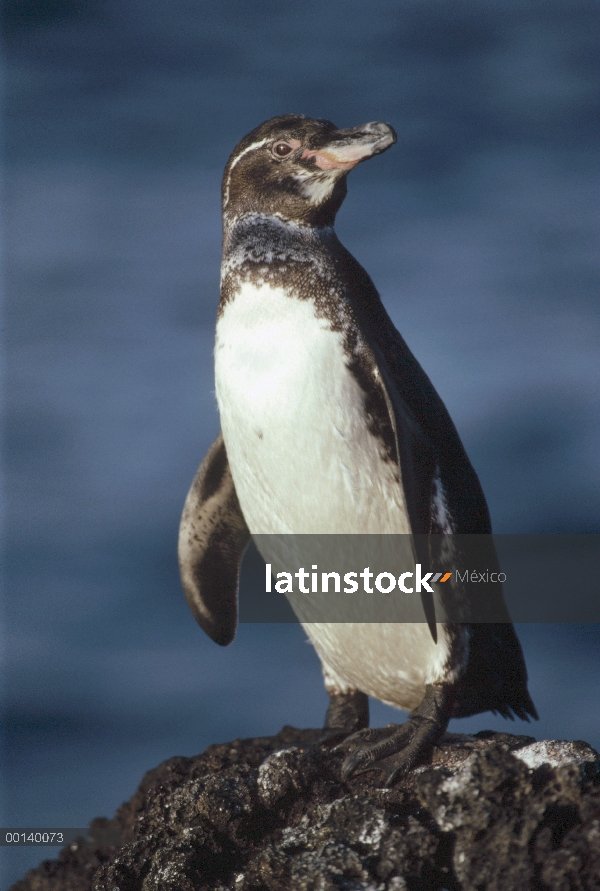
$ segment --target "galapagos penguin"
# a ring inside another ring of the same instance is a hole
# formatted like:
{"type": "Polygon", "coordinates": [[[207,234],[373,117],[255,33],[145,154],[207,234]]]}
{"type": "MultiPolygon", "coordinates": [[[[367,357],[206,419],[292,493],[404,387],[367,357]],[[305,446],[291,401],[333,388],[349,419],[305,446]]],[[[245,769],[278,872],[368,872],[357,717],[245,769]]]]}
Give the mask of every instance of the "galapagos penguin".
{"type": "MultiPolygon", "coordinates": [[[[221,646],[230,643],[236,631],[239,566],[251,536],[320,534],[432,536],[491,535],[491,522],[481,486],[444,404],[390,319],[368,274],[338,240],[332,225],[346,194],[346,175],[356,165],[388,149],[397,139],[389,124],[374,122],[342,131],[329,121],[286,114],[266,121],[238,142],[225,168],[222,187],[223,251],[215,352],[216,391],[222,430],[199,467],[184,507],[179,536],[179,558],[184,593],[199,624],[221,646]]],[[[387,785],[428,755],[451,719],[491,710],[507,717],[538,717],[528,690],[524,656],[511,622],[442,623],[425,611],[423,623],[351,623],[303,622],[321,660],[330,701],[322,739],[349,749],[341,771],[344,778],[356,771],[380,769],[387,785]],[[368,694],[411,712],[404,725],[368,730],[368,694]]]]}

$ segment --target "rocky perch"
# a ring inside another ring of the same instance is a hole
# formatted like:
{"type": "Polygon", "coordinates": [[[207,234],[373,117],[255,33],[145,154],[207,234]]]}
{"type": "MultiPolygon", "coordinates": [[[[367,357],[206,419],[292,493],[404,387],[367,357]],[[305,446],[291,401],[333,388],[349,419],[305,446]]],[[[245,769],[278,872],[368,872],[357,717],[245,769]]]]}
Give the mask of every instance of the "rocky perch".
{"type": "Polygon", "coordinates": [[[57,860],[44,862],[12,887],[11,891],[278,891],[399,891],[403,889],[513,891],[528,889],[600,889],[600,767],[597,753],[584,742],[537,742],[531,737],[485,732],[472,736],[446,734],[429,764],[418,768],[390,790],[375,788],[377,773],[364,773],[343,784],[340,779],[341,755],[310,747],[320,732],[285,727],[277,736],[211,746],[197,758],[173,757],[147,774],[132,799],[120,807],[113,820],[99,819],[92,822],[90,843],[73,844],[63,850],[57,860]]]}

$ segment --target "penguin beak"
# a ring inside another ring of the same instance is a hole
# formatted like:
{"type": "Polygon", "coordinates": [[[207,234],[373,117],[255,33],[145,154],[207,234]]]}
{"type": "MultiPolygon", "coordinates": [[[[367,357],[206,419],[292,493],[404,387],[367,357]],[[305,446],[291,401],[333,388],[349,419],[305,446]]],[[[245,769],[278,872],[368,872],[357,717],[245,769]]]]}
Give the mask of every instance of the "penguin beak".
{"type": "Polygon", "coordinates": [[[344,130],[340,130],[330,135],[328,142],[323,146],[317,149],[305,149],[300,158],[305,159],[314,158],[316,166],[322,170],[350,170],[362,161],[367,159],[386,150],[397,141],[396,133],[390,125],[380,122],[370,122],[361,126],[344,130]]]}

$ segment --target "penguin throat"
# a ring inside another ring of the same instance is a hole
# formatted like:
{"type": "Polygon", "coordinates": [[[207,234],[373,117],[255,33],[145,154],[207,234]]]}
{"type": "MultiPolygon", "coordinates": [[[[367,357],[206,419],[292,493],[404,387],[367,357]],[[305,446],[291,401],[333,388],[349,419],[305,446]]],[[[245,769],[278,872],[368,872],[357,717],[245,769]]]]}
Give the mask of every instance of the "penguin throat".
{"type": "Polygon", "coordinates": [[[224,233],[221,278],[222,283],[229,274],[241,271],[242,267],[263,270],[266,275],[271,269],[301,265],[314,267],[317,274],[328,277],[331,273],[330,249],[337,239],[332,226],[311,226],[287,219],[277,214],[245,213],[231,220],[224,233]]]}

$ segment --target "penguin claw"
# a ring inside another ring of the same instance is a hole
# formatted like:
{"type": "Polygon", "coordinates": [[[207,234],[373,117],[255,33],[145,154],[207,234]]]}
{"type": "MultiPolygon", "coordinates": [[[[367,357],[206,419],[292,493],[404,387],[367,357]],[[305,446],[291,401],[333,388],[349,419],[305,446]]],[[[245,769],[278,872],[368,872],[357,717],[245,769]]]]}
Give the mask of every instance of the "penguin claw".
{"type": "Polygon", "coordinates": [[[335,751],[342,751],[349,746],[351,750],[343,762],[341,772],[342,780],[346,781],[353,775],[376,769],[384,774],[384,786],[389,787],[401,776],[406,773],[417,763],[429,757],[435,744],[446,729],[450,715],[448,692],[441,687],[427,686],[425,696],[420,706],[412,712],[408,720],[403,724],[365,730],[353,734],[336,747],[335,751]]]}
{"type": "Polygon", "coordinates": [[[383,739],[392,734],[398,725],[390,724],[383,728],[368,728],[357,731],[347,736],[332,750],[335,752],[342,752],[345,748],[354,746],[356,748],[362,743],[370,743],[379,739],[383,739]]]}
{"type": "MultiPolygon", "coordinates": [[[[346,743],[359,743],[347,756],[343,763],[341,772],[342,778],[345,782],[350,776],[374,770],[378,770],[387,773],[385,764],[379,763],[404,749],[409,743],[414,733],[415,725],[409,721],[402,725],[388,725],[383,728],[375,728],[355,734],[337,747],[334,751],[342,750],[346,743]]],[[[394,772],[397,776],[398,759],[394,759],[395,763],[393,767],[394,772]]],[[[400,760],[405,760],[403,755],[400,760]]]]}

